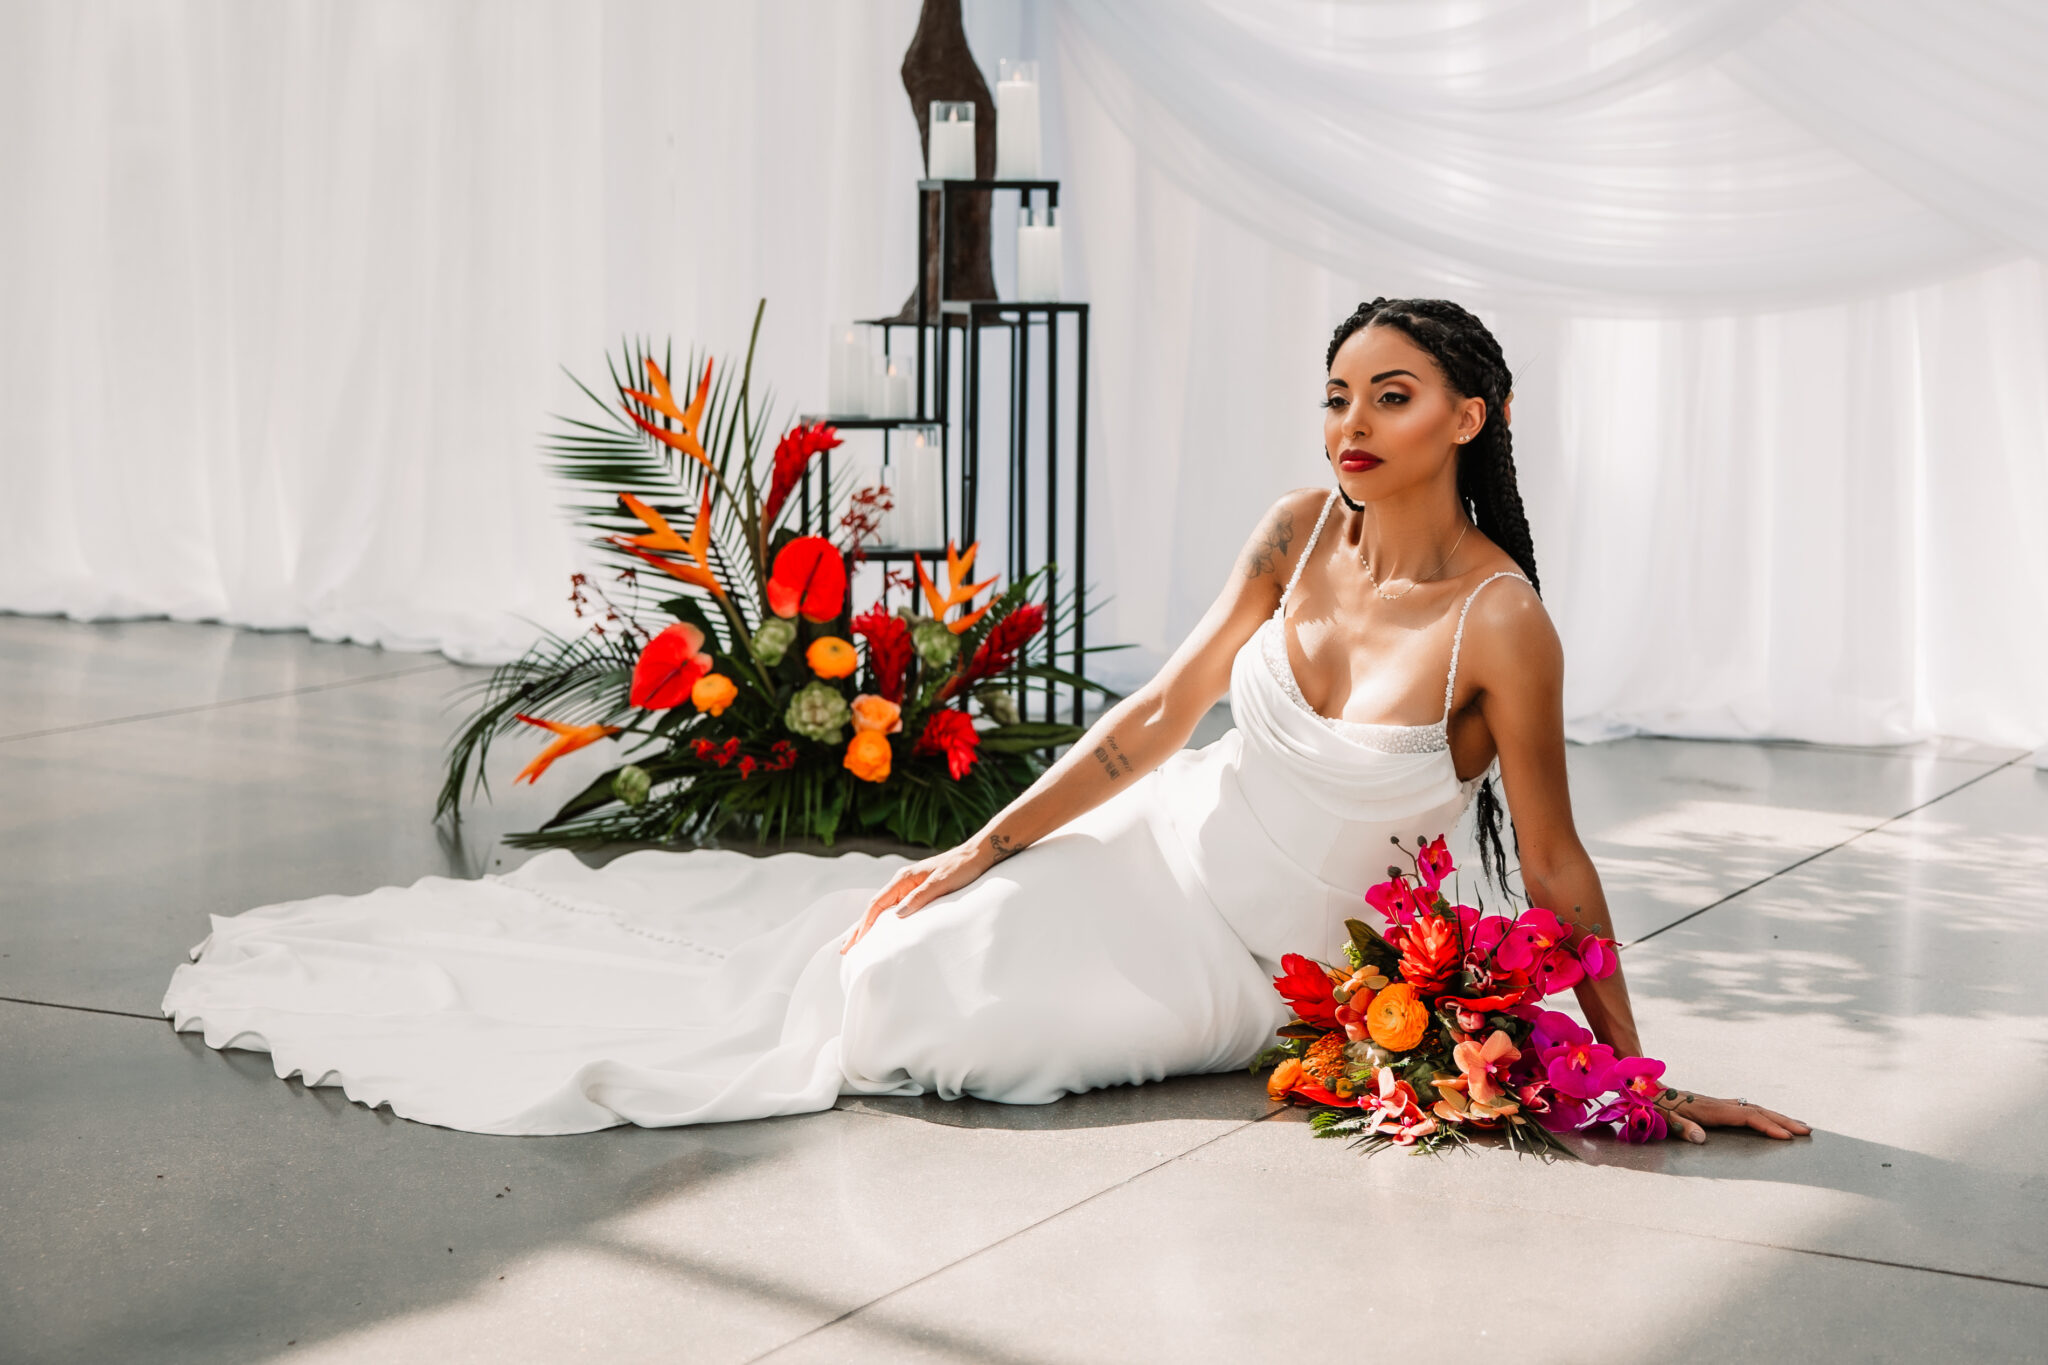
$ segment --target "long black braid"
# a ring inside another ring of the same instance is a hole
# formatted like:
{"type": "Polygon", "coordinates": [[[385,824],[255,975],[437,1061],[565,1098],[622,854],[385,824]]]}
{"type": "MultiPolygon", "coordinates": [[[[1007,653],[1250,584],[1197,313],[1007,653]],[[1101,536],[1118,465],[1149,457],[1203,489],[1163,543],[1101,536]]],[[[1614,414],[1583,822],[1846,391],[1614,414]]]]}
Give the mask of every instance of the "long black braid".
{"type": "MultiPolygon", "coordinates": [[[[1365,326],[1396,327],[1435,359],[1452,390],[1463,398],[1479,397],[1485,403],[1485,420],[1479,433],[1458,452],[1457,493],[1476,527],[1513,559],[1533,587],[1540,588],[1532,541],[1517,481],[1510,428],[1503,411],[1514,380],[1496,338],[1476,316],[1447,299],[1375,299],[1360,306],[1335,330],[1326,359],[1327,369],[1345,340],[1365,326]]],[[[1484,873],[1507,891],[1507,859],[1502,837],[1502,807],[1490,775],[1480,786],[1474,807],[1479,847],[1484,873]]]]}

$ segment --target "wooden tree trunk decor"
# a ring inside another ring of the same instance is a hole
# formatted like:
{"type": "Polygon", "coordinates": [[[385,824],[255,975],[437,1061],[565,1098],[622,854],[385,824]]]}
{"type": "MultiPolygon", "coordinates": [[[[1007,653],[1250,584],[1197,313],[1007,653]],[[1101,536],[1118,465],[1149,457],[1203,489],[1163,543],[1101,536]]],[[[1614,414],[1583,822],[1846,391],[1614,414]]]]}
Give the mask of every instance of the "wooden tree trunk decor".
{"type": "MultiPolygon", "coordinates": [[[[977,178],[994,178],[997,114],[993,96],[971,52],[964,29],[960,0],[924,0],[918,25],[900,70],[920,131],[920,145],[928,158],[930,141],[930,104],[935,101],[973,102],[975,108],[977,178]]],[[[935,313],[938,300],[984,300],[997,298],[991,266],[991,192],[979,191],[930,196],[922,207],[927,216],[927,253],[923,266],[926,290],[935,313]],[[951,210],[943,235],[945,260],[939,260],[939,214],[948,202],[951,210]]],[[[898,316],[904,322],[916,319],[915,293],[898,316]]]]}

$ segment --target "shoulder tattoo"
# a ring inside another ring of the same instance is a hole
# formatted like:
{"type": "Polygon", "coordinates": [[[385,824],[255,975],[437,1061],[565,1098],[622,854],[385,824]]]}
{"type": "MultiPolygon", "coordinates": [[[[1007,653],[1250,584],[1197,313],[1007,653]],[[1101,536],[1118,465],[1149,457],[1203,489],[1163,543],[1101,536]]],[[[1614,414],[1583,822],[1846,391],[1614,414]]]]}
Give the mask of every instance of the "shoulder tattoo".
{"type": "Polygon", "coordinates": [[[1293,538],[1293,515],[1290,509],[1281,508],[1260,527],[1259,542],[1247,547],[1242,560],[1247,578],[1255,578],[1275,570],[1280,560],[1287,552],[1293,538]]]}

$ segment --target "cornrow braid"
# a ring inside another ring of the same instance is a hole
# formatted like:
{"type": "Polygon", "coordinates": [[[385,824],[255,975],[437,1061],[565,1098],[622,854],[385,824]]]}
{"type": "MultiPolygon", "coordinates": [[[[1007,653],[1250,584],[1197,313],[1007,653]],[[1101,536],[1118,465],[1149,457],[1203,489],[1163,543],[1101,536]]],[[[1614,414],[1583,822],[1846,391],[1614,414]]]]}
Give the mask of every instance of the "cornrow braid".
{"type": "MultiPolygon", "coordinates": [[[[1454,302],[1437,299],[1381,299],[1361,304],[1334,332],[1326,358],[1327,369],[1345,340],[1365,326],[1394,326],[1432,356],[1452,390],[1462,398],[1480,397],[1486,408],[1481,432],[1458,452],[1457,493],[1476,527],[1511,557],[1534,588],[1541,590],[1532,540],[1518,484],[1505,405],[1514,381],[1496,338],[1478,318],[1454,302]]],[[[1502,807],[1490,775],[1481,784],[1474,804],[1478,841],[1484,873],[1509,894],[1506,851],[1502,839],[1502,807]]]]}

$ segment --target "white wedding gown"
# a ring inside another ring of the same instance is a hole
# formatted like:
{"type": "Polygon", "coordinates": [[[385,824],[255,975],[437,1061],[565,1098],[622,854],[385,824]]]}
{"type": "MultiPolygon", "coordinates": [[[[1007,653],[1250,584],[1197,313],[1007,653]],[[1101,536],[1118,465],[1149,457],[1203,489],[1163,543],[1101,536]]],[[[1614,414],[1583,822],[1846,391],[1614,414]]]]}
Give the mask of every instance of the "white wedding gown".
{"type": "Polygon", "coordinates": [[[1393,853],[1388,841],[1450,830],[1475,785],[1455,779],[1444,723],[1413,727],[1334,723],[1310,711],[1292,677],[1282,631],[1291,580],[1277,610],[1232,661],[1233,730],[1202,749],[1183,751],[1090,811],[907,920],[888,915],[848,954],[838,948],[873,893],[906,859],[858,854],[749,856],[730,851],[634,852],[593,871],[562,850],[541,855],[512,873],[469,881],[434,877],[356,897],[326,896],[212,918],[212,933],[174,973],[162,1006],[179,1031],[201,1031],[208,1046],[270,1051],[275,1071],[426,1123],[492,1134],[561,1134],[632,1123],[657,1127],[823,1110],[842,1094],[963,1096],[1036,1104],[1090,1088],[1245,1067],[1288,1015],[1269,982],[1283,951],[1332,956],[1393,853]]]}

